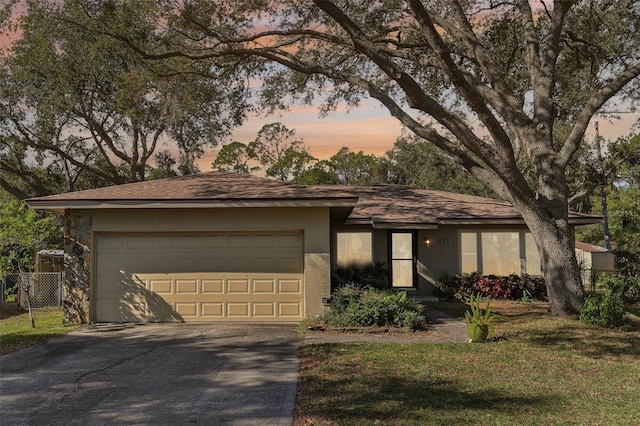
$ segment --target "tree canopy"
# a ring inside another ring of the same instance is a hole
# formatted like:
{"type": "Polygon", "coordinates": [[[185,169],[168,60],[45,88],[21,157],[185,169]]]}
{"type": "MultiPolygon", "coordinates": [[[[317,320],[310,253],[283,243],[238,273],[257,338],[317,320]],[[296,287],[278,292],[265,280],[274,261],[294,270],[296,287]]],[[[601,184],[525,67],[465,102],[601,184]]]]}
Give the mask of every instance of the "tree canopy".
{"type": "Polygon", "coordinates": [[[21,271],[32,271],[35,266],[35,257],[38,250],[46,248],[62,248],[62,219],[51,215],[44,215],[28,208],[24,202],[8,196],[0,192],[0,279],[6,274],[21,271]]]}
{"type": "MultiPolygon", "coordinates": [[[[609,232],[612,246],[617,257],[623,262],[625,258],[632,259],[640,259],[640,135],[634,135],[620,138],[608,144],[603,161],[603,170],[606,179],[605,198],[607,203],[609,232]]],[[[604,245],[604,233],[602,224],[585,227],[577,232],[576,237],[595,244],[604,245]]],[[[600,213],[602,206],[602,198],[600,194],[591,194],[592,213],[600,213]]],[[[634,271],[640,271],[640,262],[635,260],[634,271]]]]}
{"type": "MultiPolygon", "coordinates": [[[[635,0],[583,0],[529,1],[391,0],[371,1],[335,0],[247,2],[162,0],[110,0],[82,8],[83,15],[64,21],[73,30],[86,30],[118,40],[138,54],[145,64],[178,63],[199,68],[200,72],[234,76],[234,82],[247,82],[252,91],[251,105],[266,112],[284,108],[294,102],[321,103],[320,112],[327,115],[339,105],[355,106],[366,96],[377,100],[413,134],[432,144],[520,211],[539,249],[552,312],[562,314],[577,313],[584,297],[574,253],[567,211],[571,192],[567,179],[569,165],[584,142],[584,135],[594,114],[607,105],[633,105],[640,95],[640,4],[635,0]]],[[[79,1],[67,0],[64,4],[83,4],[79,1]]]]}
{"type": "Polygon", "coordinates": [[[431,189],[489,197],[495,197],[495,194],[473,176],[427,141],[415,137],[400,137],[395,143],[393,149],[386,153],[386,162],[388,169],[388,178],[391,183],[395,183],[431,189]]]}
{"type": "MultiPolygon", "coordinates": [[[[0,168],[3,188],[17,196],[38,195],[84,187],[144,180],[149,170],[149,163],[165,141],[171,141],[179,148],[179,167],[184,174],[197,171],[195,163],[207,145],[213,146],[244,118],[244,82],[230,75],[226,77],[209,65],[177,58],[147,64],[134,52],[110,36],[86,30],[86,22],[92,19],[106,19],[114,13],[107,2],[101,5],[84,2],[67,1],[63,2],[29,2],[27,11],[17,22],[22,35],[3,56],[0,63],[0,168]],[[46,169],[50,175],[58,175],[58,187],[51,187],[37,169],[46,169]],[[91,179],[84,186],[82,180],[91,179]]],[[[146,48],[153,46],[156,16],[153,8],[132,9],[136,4],[123,5],[117,11],[125,35],[146,48]]]]}

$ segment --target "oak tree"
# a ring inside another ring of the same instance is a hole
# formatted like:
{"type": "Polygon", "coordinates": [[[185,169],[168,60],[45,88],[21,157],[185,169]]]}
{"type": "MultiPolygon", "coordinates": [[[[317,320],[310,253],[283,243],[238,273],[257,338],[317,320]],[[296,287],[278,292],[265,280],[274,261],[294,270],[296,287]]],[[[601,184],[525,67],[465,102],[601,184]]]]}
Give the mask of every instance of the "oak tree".
{"type": "Polygon", "coordinates": [[[87,30],[91,20],[96,19],[117,23],[125,35],[148,49],[153,44],[158,6],[149,1],[145,8],[136,8],[134,4],[115,8],[107,2],[29,2],[26,13],[19,17],[15,28],[21,36],[4,52],[0,60],[0,168],[3,186],[15,195],[42,195],[60,190],[44,185],[39,175],[31,169],[54,167],[67,181],[62,190],[75,190],[81,175],[89,175],[107,184],[144,180],[150,170],[150,162],[166,141],[177,147],[179,152],[178,168],[182,174],[197,172],[195,162],[208,146],[214,146],[242,121],[246,111],[244,82],[229,74],[228,78],[209,65],[177,58],[155,63],[143,63],[137,54],[110,36],[87,30]],[[9,175],[18,178],[20,185],[10,185],[9,175]]]}
{"type": "MultiPolygon", "coordinates": [[[[412,133],[436,146],[500,197],[510,202],[522,215],[538,245],[552,313],[575,314],[582,306],[583,292],[568,219],[570,191],[567,181],[567,167],[583,143],[591,118],[604,106],[638,100],[639,91],[640,57],[640,6],[637,0],[558,0],[552,1],[436,0],[313,0],[249,1],[245,2],[165,0],[159,3],[164,9],[156,15],[155,44],[147,45],[114,23],[95,14],[93,28],[125,43],[150,63],[176,59],[228,70],[254,84],[254,106],[270,111],[298,102],[320,104],[321,114],[329,113],[339,105],[355,106],[366,96],[375,99],[412,133]],[[568,130],[558,134],[558,125],[568,130]]],[[[137,5],[142,10],[147,1],[109,0],[109,5],[137,5]]]]}

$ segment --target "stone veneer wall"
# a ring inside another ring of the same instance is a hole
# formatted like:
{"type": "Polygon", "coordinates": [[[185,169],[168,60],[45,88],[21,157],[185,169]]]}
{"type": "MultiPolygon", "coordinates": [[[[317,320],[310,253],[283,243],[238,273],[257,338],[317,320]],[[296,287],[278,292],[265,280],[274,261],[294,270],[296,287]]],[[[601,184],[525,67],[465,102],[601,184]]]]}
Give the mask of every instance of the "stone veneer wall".
{"type": "Polygon", "coordinates": [[[65,254],[65,278],[63,307],[64,317],[64,323],[74,323],[87,324],[90,320],[90,275],[91,253],[90,249],[91,235],[91,212],[84,210],[66,210],[65,217],[64,250],[65,254]]]}

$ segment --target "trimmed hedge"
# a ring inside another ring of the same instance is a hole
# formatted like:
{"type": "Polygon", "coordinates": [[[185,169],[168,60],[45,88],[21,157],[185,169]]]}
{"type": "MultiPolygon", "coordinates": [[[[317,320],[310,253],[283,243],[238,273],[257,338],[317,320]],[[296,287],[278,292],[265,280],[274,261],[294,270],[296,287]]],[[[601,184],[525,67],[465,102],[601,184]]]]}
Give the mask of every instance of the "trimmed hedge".
{"type": "Polygon", "coordinates": [[[518,300],[526,299],[546,301],[547,299],[546,287],[544,279],[540,277],[533,277],[526,275],[517,275],[513,274],[508,276],[482,275],[476,272],[462,275],[445,276],[435,283],[438,288],[447,296],[453,297],[462,300],[466,300],[472,295],[476,295],[482,297],[489,297],[493,299],[518,300]]]}

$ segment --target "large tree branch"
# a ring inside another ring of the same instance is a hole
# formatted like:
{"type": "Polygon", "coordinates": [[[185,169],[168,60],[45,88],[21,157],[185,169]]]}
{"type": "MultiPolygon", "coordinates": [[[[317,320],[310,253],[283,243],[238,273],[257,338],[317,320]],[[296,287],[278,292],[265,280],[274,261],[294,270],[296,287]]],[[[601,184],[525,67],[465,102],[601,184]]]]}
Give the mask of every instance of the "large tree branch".
{"type": "Polygon", "coordinates": [[[456,66],[430,16],[420,0],[407,0],[431,47],[440,59],[452,83],[478,116],[489,132],[495,144],[496,152],[493,156],[496,166],[502,169],[501,176],[508,175],[512,176],[506,182],[517,181],[515,188],[523,188],[527,186],[517,166],[511,140],[499,121],[487,105],[480,92],[476,90],[474,86],[467,81],[463,72],[456,66]]]}
{"type": "MultiPolygon", "coordinates": [[[[357,51],[362,53],[370,59],[388,76],[397,83],[406,95],[409,106],[420,110],[430,115],[461,140],[465,140],[469,142],[468,148],[488,164],[494,164],[497,160],[493,152],[485,148],[484,142],[475,136],[472,130],[457,116],[444,108],[432,98],[426,94],[420,85],[406,72],[378,50],[376,46],[372,44],[356,24],[331,2],[326,0],[313,0],[317,5],[337,22],[350,36],[357,51]]],[[[370,83],[365,88],[370,94],[375,86],[370,83]]],[[[343,76],[341,79],[347,78],[343,76]]]]}
{"type": "Polygon", "coordinates": [[[575,153],[579,148],[587,128],[591,119],[604,104],[621,90],[627,84],[640,76],[640,62],[639,62],[628,68],[605,86],[599,91],[592,95],[582,110],[575,123],[570,134],[558,155],[555,163],[560,167],[565,167],[575,153]]]}
{"type": "Polygon", "coordinates": [[[111,182],[117,184],[122,183],[118,175],[113,176],[98,168],[93,167],[75,158],[70,154],[58,146],[51,142],[42,140],[36,135],[32,134],[30,130],[23,126],[18,121],[12,120],[15,127],[22,137],[25,143],[37,151],[50,151],[69,161],[69,162],[77,167],[84,169],[111,182]]]}
{"type": "Polygon", "coordinates": [[[15,186],[10,183],[2,176],[0,176],[0,188],[11,194],[17,198],[23,200],[29,198],[30,196],[19,188],[15,186]]]}
{"type": "MultiPolygon", "coordinates": [[[[512,197],[507,182],[512,182],[512,177],[507,176],[500,170],[496,170],[492,167],[488,168],[475,160],[466,152],[458,148],[448,139],[440,134],[432,127],[418,122],[405,111],[384,91],[379,88],[376,84],[352,75],[347,75],[340,78],[366,90],[374,98],[383,104],[391,114],[416,135],[432,143],[446,153],[455,161],[487,185],[505,200],[511,201],[512,197]]],[[[471,144],[473,148],[478,149],[475,144],[471,144]]],[[[533,192],[528,195],[533,198],[533,192]]],[[[335,74],[332,78],[339,78],[335,74]]],[[[460,141],[465,145],[464,141],[460,141]]]]}
{"type": "Polygon", "coordinates": [[[104,142],[112,153],[117,157],[127,163],[131,163],[131,159],[129,155],[123,151],[118,149],[115,144],[108,131],[104,128],[103,124],[99,122],[90,114],[82,110],[74,109],[74,113],[83,119],[87,124],[89,128],[96,137],[93,138],[97,141],[100,140],[104,142]]]}
{"type": "Polygon", "coordinates": [[[532,10],[528,0],[519,0],[518,6],[520,11],[523,27],[525,46],[525,53],[524,58],[531,80],[532,85],[536,85],[539,79],[541,66],[539,54],[540,50],[539,40],[537,34],[532,10]]]}
{"type": "Polygon", "coordinates": [[[428,11],[425,9],[420,0],[408,0],[415,17],[423,31],[431,47],[440,59],[444,69],[447,73],[452,83],[476,113],[487,129],[495,142],[499,157],[506,159],[513,158],[513,152],[510,139],[499,122],[488,107],[480,93],[478,93],[472,85],[468,83],[462,72],[458,68],[451,57],[447,48],[434,24],[428,11]]]}
{"type": "Polygon", "coordinates": [[[496,68],[494,59],[487,51],[476,35],[471,24],[464,11],[462,6],[459,1],[453,0],[452,5],[456,26],[450,24],[451,20],[435,14],[431,15],[434,22],[462,41],[466,47],[469,55],[482,70],[492,88],[491,92],[497,93],[488,98],[493,108],[497,110],[502,116],[508,119],[516,115],[520,115],[520,103],[509,88],[506,83],[502,73],[496,68]]]}
{"type": "Polygon", "coordinates": [[[553,94],[555,87],[555,74],[556,64],[560,50],[560,41],[566,15],[574,1],[560,0],[554,1],[554,7],[552,12],[549,33],[542,46],[540,64],[537,75],[537,81],[534,81],[533,87],[534,95],[534,120],[538,123],[545,123],[551,130],[555,116],[553,101],[553,94]]]}
{"type": "MultiPolygon", "coordinates": [[[[40,177],[35,173],[20,165],[18,168],[14,167],[8,162],[4,160],[0,160],[0,169],[11,174],[20,180],[24,182],[27,186],[33,190],[36,196],[40,196],[49,195],[49,193],[46,189],[40,177]]],[[[29,195],[21,189],[7,181],[7,180],[0,176],[0,187],[20,199],[29,198],[29,195]]]]}
{"type": "Polygon", "coordinates": [[[34,145],[34,148],[41,150],[47,150],[55,153],[68,161],[75,166],[101,177],[115,184],[123,183],[118,174],[115,176],[95,167],[91,166],[76,159],[54,144],[45,142],[39,142],[34,145]]]}

